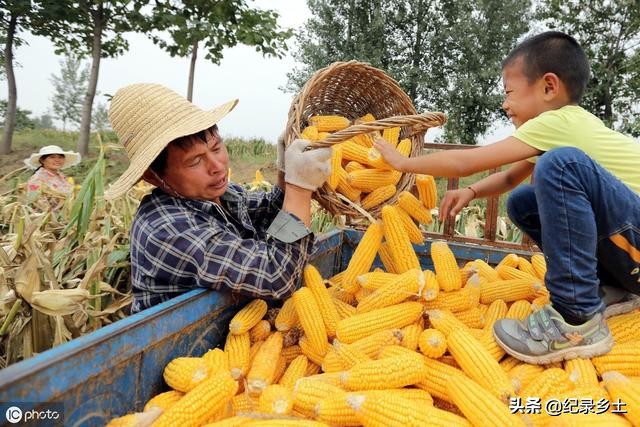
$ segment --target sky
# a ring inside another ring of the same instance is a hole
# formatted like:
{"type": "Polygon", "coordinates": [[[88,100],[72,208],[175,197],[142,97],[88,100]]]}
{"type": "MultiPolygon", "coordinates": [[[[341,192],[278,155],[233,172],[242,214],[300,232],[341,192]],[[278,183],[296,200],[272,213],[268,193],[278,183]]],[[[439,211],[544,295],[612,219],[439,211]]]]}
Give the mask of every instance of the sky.
{"type": "MultiPolygon", "coordinates": [[[[295,62],[290,54],[281,59],[275,58],[265,58],[253,48],[245,46],[237,46],[225,50],[221,65],[215,65],[204,59],[204,52],[199,52],[196,65],[193,102],[200,108],[207,110],[234,98],[240,101],[236,109],[219,123],[221,132],[224,137],[262,138],[273,144],[286,125],[288,111],[294,94],[283,92],[280,88],[286,85],[288,72],[295,67],[295,62]]],[[[101,59],[97,90],[102,94],[113,94],[121,87],[134,83],[146,82],[163,84],[186,97],[189,66],[189,58],[172,58],[143,34],[126,34],[130,47],[126,53],[115,58],[105,58],[101,59]]],[[[15,69],[19,107],[31,111],[33,116],[40,116],[51,111],[51,99],[54,93],[50,76],[59,74],[61,57],[54,54],[53,44],[44,37],[37,37],[30,34],[20,34],[28,42],[15,50],[15,60],[19,65],[15,69]]],[[[257,7],[277,10],[280,15],[279,22],[282,27],[299,29],[311,15],[304,0],[258,0],[252,3],[257,7]]],[[[1,85],[0,97],[7,99],[7,87],[4,81],[1,85]]],[[[94,109],[98,102],[107,103],[106,98],[100,94],[94,101],[94,109]]],[[[505,129],[500,129],[488,139],[506,134],[505,129]]],[[[435,130],[428,133],[427,140],[432,140],[439,132],[435,130]]],[[[289,43],[290,49],[295,47],[292,38],[289,43]]]]}

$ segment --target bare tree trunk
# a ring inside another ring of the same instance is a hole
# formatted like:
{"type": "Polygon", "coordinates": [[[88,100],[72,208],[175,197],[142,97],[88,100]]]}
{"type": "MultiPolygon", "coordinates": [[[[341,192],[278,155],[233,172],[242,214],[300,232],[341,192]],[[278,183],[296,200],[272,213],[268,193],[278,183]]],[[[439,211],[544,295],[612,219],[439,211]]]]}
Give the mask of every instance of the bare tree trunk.
{"type": "Polygon", "coordinates": [[[88,152],[91,127],[92,105],[96,92],[101,56],[101,39],[104,22],[103,7],[101,3],[99,3],[96,10],[91,10],[94,23],[92,57],[92,61],[87,91],[83,107],[79,138],[77,145],[77,150],[82,156],[86,156],[88,152]]]}
{"type": "Polygon", "coordinates": [[[196,63],[198,47],[198,41],[196,40],[193,45],[190,66],[188,81],[188,85],[187,100],[192,101],[193,90],[194,82],[195,67],[196,63]]]}
{"type": "Polygon", "coordinates": [[[5,71],[7,79],[8,89],[8,97],[4,125],[4,132],[2,144],[0,151],[1,154],[8,154],[11,152],[12,138],[14,132],[16,121],[17,91],[15,77],[13,69],[13,50],[14,35],[16,30],[17,18],[16,13],[12,12],[10,18],[9,25],[7,29],[6,41],[4,53],[5,67],[5,71]]]}

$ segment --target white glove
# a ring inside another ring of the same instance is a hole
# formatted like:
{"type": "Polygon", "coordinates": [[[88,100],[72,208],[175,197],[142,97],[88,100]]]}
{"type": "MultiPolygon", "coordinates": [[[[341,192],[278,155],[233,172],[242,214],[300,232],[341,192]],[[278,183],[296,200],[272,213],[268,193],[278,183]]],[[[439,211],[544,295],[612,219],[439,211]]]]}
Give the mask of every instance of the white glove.
{"type": "Polygon", "coordinates": [[[279,136],[277,140],[277,160],[276,165],[279,171],[284,171],[285,169],[285,152],[286,150],[284,138],[285,135],[283,131],[279,136]]]}
{"type": "Polygon", "coordinates": [[[320,148],[307,151],[303,151],[310,144],[309,140],[297,139],[286,149],[285,156],[285,180],[286,182],[308,190],[315,191],[324,183],[331,173],[330,166],[331,152],[331,148],[320,148]]]}

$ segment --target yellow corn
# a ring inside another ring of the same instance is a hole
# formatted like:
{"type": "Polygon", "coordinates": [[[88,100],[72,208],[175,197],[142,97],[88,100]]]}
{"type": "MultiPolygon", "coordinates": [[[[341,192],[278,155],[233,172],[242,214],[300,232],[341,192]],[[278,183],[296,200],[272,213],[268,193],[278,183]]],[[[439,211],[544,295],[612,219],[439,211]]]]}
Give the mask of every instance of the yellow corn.
{"type": "Polygon", "coordinates": [[[219,372],[229,370],[228,356],[222,349],[218,348],[213,349],[208,351],[202,356],[209,368],[209,376],[219,372]]]}
{"type": "Polygon", "coordinates": [[[473,260],[473,265],[481,276],[486,278],[488,282],[491,282],[500,280],[500,276],[496,270],[484,261],[480,259],[473,260]]]}
{"type": "Polygon", "coordinates": [[[523,426],[527,425],[516,415],[512,414],[508,407],[496,397],[489,390],[466,376],[462,375],[447,383],[447,390],[452,400],[470,422],[474,425],[485,425],[489,419],[492,425],[511,426],[523,426]]]}
{"type": "Polygon", "coordinates": [[[424,244],[424,236],[422,232],[411,217],[405,210],[398,206],[397,207],[396,212],[403,225],[411,243],[418,244],[424,244]]]}
{"type": "Polygon", "coordinates": [[[531,256],[531,263],[536,273],[536,275],[540,280],[544,280],[546,272],[547,267],[546,266],[546,261],[543,254],[537,253],[531,256]]]}
{"type": "Polygon", "coordinates": [[[380,271],[375,271],[367,273],[360,275],[356,279],[358,283],[362,288],[370,290],[374,290],[378,289],[391,281],[395,280],[398,276],[397,274],[380,271]]]}
{"type": "Polygon", "coordinates": [[[464,375],[464,373],[459,369],[443,362],[444,358],[441,358],[437,360],[426,357],[422,360],[426,367],[424,379],[415,385],[417,387],[427,391],[433,396],[444,401],[451,402],[451,401],[446,388],[448,382],[451,381],[459,375],[464,375]]]}
{"type": "Polygon", "coordinates": [[[275,327],[277,330],[282,332],[287,331],[299,324],[299,319],[295,307],[293,299],[289,298],[290,299],[285,300],[275,319],[275,327]]]}
{"type": "Polygon", "coordinates": [[[434,177],[430,175],[416,174],[416,187],[418,191],[419,198],[422,202],[425,207],[430,210],[437,206],[437,189],[434,177]]]}
{"type": "Polygon", "coordinates": [[[271,331],[271,324],[266,320],[262,320],[256,324],[249,332],[250,341],[253,343],[254,342],[263,340],[267,338],[271,331]]]}
{"type": "Polygon", "coordinates": [[[187,392],[193,389],[210,375],[211,370],[205,359],[192,357],[178,357],[167,364],[163,372],[163,376],[166,383],[175,390],[182,392],[187,392]]]}
{"type": "Polygon", "coordinates": [[[300,338],[299,343],[302,352],[309,360],[318,365],[321,365],[324,358],[331,346],[328,341],[325,343],[324,347],[320,349],[316,349],[311,343],[306,335],[300,338]]]}
{"type": "Polygon", "coordinates": [[[403,338],[402,333],[400,329],[386,329],[377,332],[355,341],[351,345],[353,348],[362,352],[372,358],[377,358],[381,349],[387,346],[400,344],[403,338]]]}
{"type": "MultiPolygon", "coordinates": [[[[495,268],[502,280],[519,279],[524,279],[537,280],[537,277],[521,270],[517,268],[511,267],[507,265],[503,265],[495,268]]],[[[521,256],[518,260],[523,259],[521,256]]]]}
{"type": "Polygon", "coordinates": [[[418,268],[409,270],[404,273],[397,276],[394,280],[389,282],[362,299],[356,307],[357,313],[363,313],[389,306],[399,303],[411,297],[418,296],[424,284],[425,280],[423,272],[418,268]]]}
{"type": "Polygon", "coordinates": [[[419,342],[419,338],[424,328],[420,323],[416,323],[404,327],[402,330],[403,338],[401,342],[402,346],[411,350],[416,351],[418,348],[419,342]]]}
{"type": "Polygon", "coordinates": [[[398,203],[402,209],[403,209],[418,222],[425,224],[431,223],[432,219],[431,213],[414,195],[407,191],[402,191],[398,197],[398,203]]]}
{"type": "Polygon", "coordinates": [[[267,304],[264,300],[258,299],[254,299],[234,315],[229,324],[229,331],[233,334],[242,334],[247,332],[259,322],[263,318],[267,311],[267,304]]]}
{"type": "Polygon", "coordinates": [[[383,235],[383,226],[378,222],[371,223],[363,235],[354,252],[345,271],[342,286],[347,292],[354,293],[358,290],[359,286],[356,280],[356,277],[369,271],[377,253],[381,243],[383,235]]]}
{"type": "Polygon", "coordinates": [[[462,288],[462,283],[457,262],[453,253],[445,241],[436,241],[431,244],[431,254],[437,279],[440,285],[440,289],[446,292],[456,290],[462,288]]]}
{"type": "Polygon", "coordinates": [[[317,141],[318,139],[318,128],[314,126],[308,126],[302,131],[301,136],[302,139],[306,139],[312,141],[317,141]]]}
{"type": "Polygon", "coordinates": [[[319,115],[309,117],[308,121],[310,125],[315,126],[319,132],[332,132],[341,130],[346,128],[350,126],[350,121],[346,118],[341,116],[335,115],[319,115]]]}
{"type": "Polygon", "coordinates": [[[564,369],[569,375],[570,380],[578,387],[598,387],[598,375],[594,366],[590,359],[577,358],[575,359],[567,360],[564,365],[564,369]]]}
{"type": "Polygon", "coordinates": [[[143,411],[146,412],[150,410],[154,407],[160,408],[163,412],[166,411],[184,396],[184,393],[175,390],[171,390],[159,394],[150,399],[145,405],[143,411]]]}
{"type": "Polygon", "coordinates": [[[203,381],[185,395],[158,418],[153,425],[160,427],[170,427],[178,425],[183,426],[200,426],[206,422],[226,405],[236,393],[238,385],[228,373],[219,373],[203,381]]]}
{"type": "Polygon", "coordinates": [[[489,304],[497,299],[501,299],[506,302],[511,302],[523,299],[531,300],[540,295],[544,290],[543,285],[536,279],[513,279],[509,280],[503,280],[490,282],[481,284],[481,289],[480,302],[484,304],[489,304]]]}
{"type": "Polygon", "coordinates": [[[390,144],[391,144],[395,147],[398,145],[400,132],[401,131],[400,127],[390,127],[392,128],[387,128],[383,130],[382,134],[382,138],[390,144]]]}
{"type": "Polygon", "coordinates": [[[396,148],[397,150],[402,156],[407,157],[410,155],[412,147],[412,143],[410,139],[402,139],[398,144],[396,148]]]}
{"type": "Polygon", "coordinates": [[[456,313],[455,314],[459,321],[473,330],[481,331],[485,324],[485,319],[483,314],[479,307],[476,306],[456,313]]]}
{"type": "Polygon", "coordinates": [[[378,309],[343,319],[338,322],[336,333],[338,339],[342,342],[351,343],[372,334],[386,329],[401,328],[418,320],[422,314],[423,310],[422,304],[415,302],[406,302],[387,307],[378,309]]]}
{"type": "Polygon", "coordinates": [[[339,177],[339,181],[337,187],[337,191],[346,197],[353,202],[359,202],[362,191],[353,187],[348,181],[348,174],[343,168],[339,168],[338,171],[339,177]]]}
{"type": "Polygon", "coordinates": [[[480,286],[476,283],[471,283],[464,287],[464,288],[449,292],[441,292],[436,299],[425,303],[425,309],[447,309],[454,313],[464,311],[478,306],[480,294],[480,286]]]}
{"type": "Polygon", "coordinates": [[[531,263],[527,259],[523,257],[519,257],[518,262],[518,264],[517,268],[521,271],[526,273],[534,277],[537,277],[537,274],[534,268],[531,263]]]}
{"type": "Polygon", "coordinates": [[[425,330],[420,334],[418,343],[420,350],[424,355],[430,358],[435,359],[439,358],[446,352],[447,348],[446,338],[443,333],[435,329],[430,328],[425,330]]]}
{"type": "Polygon", "coordinates": [[[403,273],[414,268],[420,268],[419,262],[408,235],[403,225],[399,216],[398,209],[388,205],[383,207],[381,213],[384,226],[384,234],[393,263],[394,267],[398,273],[403,273]]]}
{"type": "Polygon", "coordinates": [[[436,276],[434,272],[430,270],[425,270],[423,271],[425,278],[425,285],[422,294],[423,299],[426,301],[432,301],[436,299],[439,294],[439,284],[436,276]]]}
{"type": "Polygon", "coordinates": [[[383,263],[385,270],[390,273],[394,273],[394,274],[398,273],[398,269],[393,265],[393,261],[392,256],[390,252],[388,242],[382,242],[378,250],[378,254],[382,263],[383,263]]]}
{"type": "Polygon", "coordinates": [[[401,177],[402,173],[394,170],[390,171],[377,169],[365,169],[361,170],[358,170],[348,173],[347,177],[347,181],[352,187],[365,192],[370,192],[382,186],[389,185],[397,185],[401,177]]]}
{"type": "Polygon", "coordinates": [[[484,328],[486,332],[492,334],[493,332],[493,325],[497,320],[505,317],[508,311],[508,307],[506,303],[501,299],[496,299],[490,303],[487,310],[485,314],[485,324],[484,328]]]}
{"type": "Polygon", "coordinates": [[[225,344],[224,349],[228,356],[228,361],[231,374],[234,379],[238,380],[247,374],[250,364],[250,349],[251,345],[250,340],[249,333],[238,335],[228,334],[225,344]]]}
{"type": "Polygon", "coordinates": [[[624,343],[615,344],[610,352],[604,355],[592,358],[591,360],[601,377],[605,371],[616,371],[626,376],[640,376],[640,346],[637,340],[624,343]]]}
{"type": "Polygon", "coordinates": [[[281,355],[284,356],[287,363],[288,364],[292,363],[293,360],[299,356],[303,354],[302,353],[300,346],[296,344],[296,345],[287,346],[283,348],[281,355]]]}
{"type": "Polygon", "coordinates": [[[275,332],[267,338],[257,352],[247,375],[247,390],[252,395],[259,395],[268,385],[272,383],[276,372],[277,363],[273,363],[278,359],[283,347],[283,338],[281,332],[275,332]]]}
{"type": "Polygon", "coordinates": [[[287,415],[291,414],[293,407],[292,393],[290,389],[281,385],[273,384],[266,387],[260,395],[258,407],[261,412],[269,414],[283,415],[287,415]]]}
{"type": "Polygon", "coordinates": [[[340,300],[333,298],[332,300],[338,314],[340,320],[353,315],[356,313],[356,308],[340,300]]]}
{"type": "Polygon", "coordinates": [[[325,326],[326,334],[330,337],[334,337],[336,325],[339,319],[339,318],[336,308],[320,274],[316,268],[309,263],[303,270],[303,280],[305,285],[311,292],[320,311],[322,320],[325,326]]]}
{"type": "Polygon", "coordinates": [[[503,257],[503,258],[498,264],[496,267],[496,271],[497,271],[499,267],[504,266],[514,267],[514,268],[518,266],[519,258],[516,254],[511,253],[503,257]]]}
{"type": "Polygon", "coordinates": [[[603,374],[603,380],[607,391],[613,401],[621,401],[626,404],[624,409],[627,412],[623,414],[632,425],[636,426],[640,425],[640,384],[631,381],[623,375],[618,372],[612,371],[603,374]]]}
{"type": "Polygon", "coordinates": [[[343,370],[349,369],[358,363],[368,361],[372,359],[362,351],[355,347],[351,344],[347,344],[341,343],[336,339],[333,343],[333,349],[341,365],[343,370]]]}
{"type": "Polygon", "coordinates": [[[531,382],[522,388],[520,394],[523,398],[532,397],[544,399],[548,396],[555,396],[568,390],[574,388],[574,384],[570,381],[569,374],[561,368],[548,368],[531,380],[531,382]]]}
{"type": "Polygon", "coordinates": [[[294,293],[292,297],[300,323],[310,344],[317,352],[321,352],[326,346],[328,340],[326,328],[318,305],[311,290],[307,288],[301,288],[294,293]]]}
{"type": "Polygon", "coordinates": [[[510,397],[515,396],[515,391],[509,378],[497,362],[482,345],[479,341],[472,336],[469,332],[459,329],[451,332],[447,337],[447,343],[449,351],[466,374],[503,402],[508,402],[510,397]]]}
{"type": "Polygon", "coordinates": [[[362,199],[361,204],[364,209],[370,209],[374,207],[379,205],[388,200],[395,195],[396,191],[396,187],[393,183],[376,189],[375,189],[362,199]]]}
{"type": "Polygon", "coordinates": [[[351,140],[345,141],[336,145],[340,146],[342,150],[342,161],[354,161],[359,163],[362,165],[368,165],[369,163],[368,153],[369,149],[351,140]]]}
{"type": "Polygon", "coordinates": [[[342,160],[342,147],[338,145],[331,146],[332,153],[331,158],[331,173],[327,181],[328,187],[335,191],[339,183],[340,179],[340,172],[342,160]]]}
{"type": "Polygon", "coordinates": [[[340,388],[327,382],[311,378],[306,378],[302,377],[296,382],[293,395],[294,399],[294,410],[299,412],[305,416],[312,417],[315,415],[315,408],[317,403],[326,397],[343,393],[345,392],[340,388]]]}
{"type": "Polygon", "coordinates": [[[468,327],[454,316],[449,310],[435,309],[433,310],[427,310],[426,312],[431,323],[432,327],[440,331],[447,337],[455,330],[458,329],[468,330],[468,327]]]}
{"type": "Polygon", "coordinates": [[[341,379],[345,388],[349,390],[366,390],[404,387],[418,382],[424,377],[424,365],[421,357],[412,357],[415,353],[405,356],[389,357],[376,360],[372,360],[358,363],[342,375],[341,379]]]}
{"type": "Polygon", "coordinates": [[[507,374],[511,380],[515,390],[519,393],[522,389],[526,387],[539,375],[544,371],[543,367],[539,365],[534,365],[526,363],[521,363],[507,372],[507,374]]]}
{"type": "Polygon", "coordinates": [[[616,343],[620,344],[632,341],[640,341],[640,317],[637,311],[632,312],[620,315],[607,319],[607,323],[616,343]]]}
{"type": "Polygon", "coordinates": [[[507,313],[504,317],[509,319],[524,320],[531,312],[531,303],[526,300],[517,300],[511,304],[507,313]]]}
{"type": "Polygon", "coordinates": [[[353,171],[358,170],[366,169],[366,167],[359,163],[355,161],[350,161],[345,165],[344,170],[348,173],[349,173],[353,171]]]}
{"type": "Polygon", "coordinates": [[[335,395],[331,395],[319,401],[315,408],[315,414],[317,420],[332,426],[359,426],[361,425],[353,409],[347,403],[348,394],[343,392],[335,395]]]}

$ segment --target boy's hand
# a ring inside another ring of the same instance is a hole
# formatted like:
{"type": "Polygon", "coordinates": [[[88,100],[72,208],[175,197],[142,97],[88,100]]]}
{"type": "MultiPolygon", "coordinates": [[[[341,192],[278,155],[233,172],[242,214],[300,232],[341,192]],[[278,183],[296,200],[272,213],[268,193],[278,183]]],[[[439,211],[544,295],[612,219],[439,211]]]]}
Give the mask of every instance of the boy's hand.
{"type": "Polygon", "coordinates": [[[475,194],[469,187],[460,189],[447,191],[441,201],[439,212],[439,220],[444,221],[449,216],[455,219],[455,217],[461,210],[463,208],[467,206],[472,199],[473,201],[475,194]]]}
{"type": "Polygon", "coordinates": [[[373,145],[374,148],[378,150],[383,157],[386,162],[394,169],[399,171],[404,172],[403,167],[404,160],[407,158],[401,154],[390,144],[381,138],[375,138],[373,145]]]}

